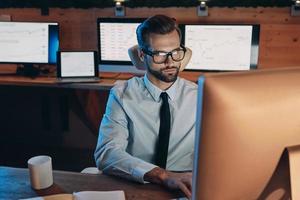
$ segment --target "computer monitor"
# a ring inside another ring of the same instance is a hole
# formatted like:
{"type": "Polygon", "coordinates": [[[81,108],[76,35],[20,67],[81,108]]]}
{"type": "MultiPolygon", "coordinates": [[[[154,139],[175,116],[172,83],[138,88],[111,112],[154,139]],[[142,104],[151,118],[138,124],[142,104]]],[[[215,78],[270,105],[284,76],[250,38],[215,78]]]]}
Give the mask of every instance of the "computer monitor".
{"type": "Polygon", "coordinates": [[[100,62],[99,60],[100,65],[104,65],[125,66],[132,65],[128,53],[128,49],[133,46],[138,44],[136,37],[136,30],[139,24],[145,20],[141,18],[98,18],[97,22],[98,28],[98,44],[99,54],[100,62]]]}
{"type": "Polygon", "coordinates": [[[5,63],[22,64],[26,63],[33,64],[56,64],[56,52],[59,47],[59,34],[58,23],[38,22],[0,22],[0,63],[5,63]]]}
{"type": "Polygon", "coordinates": [[[193,55],[190,62],[186,67],[185,70],[200,71],[236,71],[254,69],[257,67],[259,42],[259,35],[260,25],[210,25],[196,24],[198,25],[181,24],[180,27],[183,34],[183,43],[193,51],[193,55]]]}
{"type": "Polygon", "coordinates": [[[33,66],[35,64],[56,64],[56,53],[59,48],[59,27],[58,23],[46,22],[0,22],[0,63],[17,64],[21,64],[22,66],[17,68],[17,74],[34,77],[40,73],[40,69],[33,66]]]}
{"type": "Polygon", "coordinates": [[[246,72],[217,73],[200,77],[199,81],[197,113],[193,178],[193,200],[231,200],[235,199],[288,200],[290,195],[289,165],[286,161],[285,148],[300,144],[300,68],[279,69],[250,71],[246,72]]]}

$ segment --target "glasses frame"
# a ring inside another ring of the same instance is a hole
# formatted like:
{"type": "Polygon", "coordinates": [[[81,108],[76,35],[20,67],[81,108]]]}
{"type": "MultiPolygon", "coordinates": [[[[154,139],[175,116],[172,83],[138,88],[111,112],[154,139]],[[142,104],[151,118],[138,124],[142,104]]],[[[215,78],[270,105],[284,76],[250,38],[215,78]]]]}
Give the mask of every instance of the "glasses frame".
{"type": "Polygon", "coordinates": [[[142,49],[143,52],[147,55],[151,56],[154,63],[159,64],[165,63],[169,56],[171,56],[172,60],[176,62],[182,61],[184,59],[186,51],[188,51],[185,49],[187,48],[182,45],[180,45],[180,47],[176,49],[173,50],[169,52],[159,51],[151,51],[146,49],[142,49]],[[173,56],[172,52],[179,49],[180,48],[183,50],[183,57],[181,59],[177,60],[174,59],[173,56]],[[165,60],[164,60],[161,62],[156,62],[154,59],[155,54],[159,53],[161,52],[166,53],[166,55],[164,56],[166,56],[165,60]]]}

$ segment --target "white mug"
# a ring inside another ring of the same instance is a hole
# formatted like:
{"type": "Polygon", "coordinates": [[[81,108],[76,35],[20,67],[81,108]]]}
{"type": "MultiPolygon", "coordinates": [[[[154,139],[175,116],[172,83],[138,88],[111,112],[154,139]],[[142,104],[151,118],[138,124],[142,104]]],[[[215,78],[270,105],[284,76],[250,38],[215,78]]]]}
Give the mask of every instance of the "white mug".
{"type": "Polygon", "coordinates": [[[28,163],[29,172],[31,185],[32,188],[37,190],[42,189],[44,189],[50,187],[53,183],[52,164],[51,157],[49,156],[42,155],[40,156],[36,156],[29,159],[27,163],[28,163]]]}

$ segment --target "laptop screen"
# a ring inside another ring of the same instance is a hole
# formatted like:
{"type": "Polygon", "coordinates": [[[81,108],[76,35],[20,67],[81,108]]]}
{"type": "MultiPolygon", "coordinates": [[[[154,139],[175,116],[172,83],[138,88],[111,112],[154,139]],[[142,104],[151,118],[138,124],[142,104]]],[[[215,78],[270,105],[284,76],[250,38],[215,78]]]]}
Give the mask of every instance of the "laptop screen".
{"type": "Polygon", "coordinates": [[[128,53],[128,49],[133,46],[137,44],[136,34],[136,30],[138,26],[144,19],[140,18],[98,18],[97,22],[98,26],[98,45],[100,61],[100,64],[117,65],[132,65],[128,53]]]}
{"type": "Polygon", "coordinates": [[[97,55],[95,51],[59,51],[58,54],[58,66],[57,73],[59,78],[76,77],[98,77],[98,68],[97,55]]]}

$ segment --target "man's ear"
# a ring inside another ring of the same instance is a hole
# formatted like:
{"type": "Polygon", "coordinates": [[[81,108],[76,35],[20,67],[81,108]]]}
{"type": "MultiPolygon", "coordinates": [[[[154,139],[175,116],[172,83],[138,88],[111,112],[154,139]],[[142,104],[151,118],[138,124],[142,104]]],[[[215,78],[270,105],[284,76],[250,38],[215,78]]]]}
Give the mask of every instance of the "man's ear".
{"type": "Polygon", "coordinates": [[[136,68],[140,70],[145,70],[144,57],[145,55],[143,51],[141,51],[141,49],[137,46],[139,45],[136,45],[128,49],[128,54],[129,56],[131,61],[136,68]]]}
{"type": "Polygon", "coordinates": [[[138,52],[138,56],[141,61],[144,62],[144,57],[145,55],[141,48],[138,48],[137,50],[138,52]]]}

